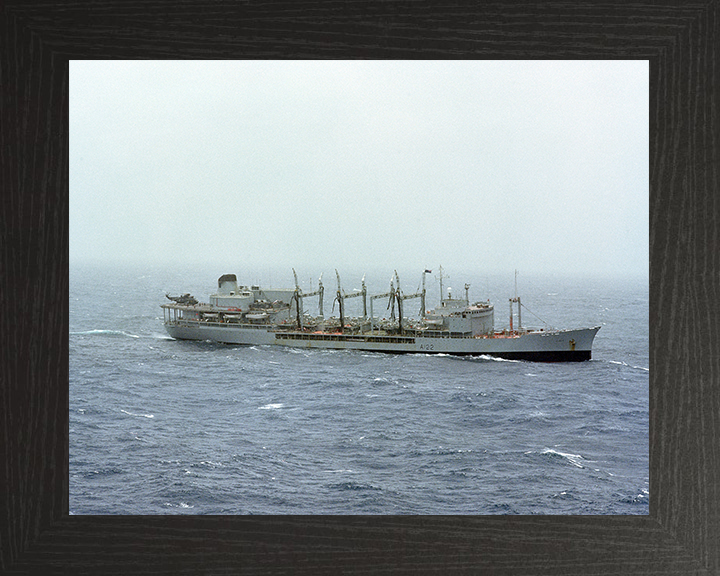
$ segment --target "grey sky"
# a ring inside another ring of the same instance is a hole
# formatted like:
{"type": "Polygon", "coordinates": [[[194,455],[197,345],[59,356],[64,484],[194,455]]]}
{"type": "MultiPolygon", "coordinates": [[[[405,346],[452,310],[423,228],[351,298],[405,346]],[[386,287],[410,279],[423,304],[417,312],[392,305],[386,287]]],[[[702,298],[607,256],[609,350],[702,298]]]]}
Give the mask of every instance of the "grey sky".
{"type": "Polygon", "coordinates": [[[460,271],[628,274],[646,277],[648,266],[648,225],[649,75],[647,61],[524,62],[332,61],[129,62],[70,62],[70,262],[90,261],[217,265],[218,274],[255,266],[293,267],[311,272],[346,268],[419,269],[441,265],[460,271]]]}

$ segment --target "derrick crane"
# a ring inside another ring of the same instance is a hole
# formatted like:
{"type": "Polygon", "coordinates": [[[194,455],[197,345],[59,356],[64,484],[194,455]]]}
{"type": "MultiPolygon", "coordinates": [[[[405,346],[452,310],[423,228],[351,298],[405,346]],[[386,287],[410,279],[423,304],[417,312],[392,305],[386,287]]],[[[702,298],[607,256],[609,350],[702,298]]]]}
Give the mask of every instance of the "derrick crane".
{"type": "MultiPolygon", "coordinates": [[[[413,294],[403,294],[400,296],[401,300],[407,300],[411,299],[420,298],[421,302],[420,314],[421,318],[426,318],[426,303],[425,299],[426,295],[425,278],[427,271],[424,271],[422,275],[422,290],[419,291],[413,294]]],[[[398,287],[399,285],[399,277],[398,279],[398,287]]],[[[396,276],[397,279],[397,272],[395,272],[396,276]]]]}
{"type": "Polygon", "coordinates": [[[370,298],[370,309],[371,331],[375,328],[373,308],[373,301],[382,298],[389,297],[388,304],[388,309],[392,303],[393,305],[391,318],[394,318],[394,303],[396,296],[396,292],[394,286],[394,282],[391,277],[390,284],[390,291],[385,293],[373,295],[370,298]]]}
{"type": "Polygon", "coordinates": [[[335,301],[334,299],[333,304],[333,312],[334,310],[334,304],[336,300],[339,304],[340,324],[340,332],[343,333],[344,331],[344,301],[341,290],[341,286],[339,274],[336,268],[337,285],[338,284],[335,301]]]}
{"type": "Polygon", "coordinates": [[[303,294],[303,297],[307,297],[318,296],[318,302],[319,316],[324,318],[323,307],[324,288],[322,282],[322,272],[318,281],[319,285],[317,290],[303,294]]]}
{"type": "Polygon", "coordinates": [[[426,295],[425,280],[425,276],[428,270],[424,270],[422,276],[422,290],[413,294],[402,294],[399,288],[400,281],[396,270],[395,273],[398,285],[397,293],[398,303],[398,307],[400,312],[399,329],[402,334],[402,314],[401,310],[402,306],[402,301],[411,299],[420,298],[421,302],[420,316],[424,319],[426,316],[426,304],[425,299],[426,295]]]}
{"type": "Polygon", "coordinates": [[[403,334],[402,318],[403,320],[402,302],[404,298],[400,289],[400,282],[397,270],[394,271],[397,283],[397,287],[395,295],[395,298],[397,302],[398,310],[398,328],[399,334],[403,334]]]}
{"type": "Polygon", "coordinates": [[[354,298],[359,296],[363,296],[363,320],[367,320],[367,291],[365,283],[365,275],[363,275],[361,282],[361,289],[352,293],[346,294],[343,290],[343,299],[347,299],[354,298]]]}
{"type": "Polygon", "coordinates": [[[399,330],[402,334],[402,320],[403,316],[402,309],[402,305],[404,300],[419,298],[421,299],[421,307],[420,314],[422,318],[426,317],[426,298],[425,275],[430,271],[424,270],[422,276],[422,289],[416,293],[410,294],[403,294],[400,288],[400,284],[399,275],[395,269],[394,276],[390,282],[390,291],[382,294],[374,295],[370,297],[370,308],[371,330],[375,328],[373,309],[373,300],[386,297],[389,297],[388,304],[388,309],[391,309],[391,320],[395,320],[395,305],[397,302],[399,321],[399,330]],[[396,282],[397,288],[394,287],[396,282]]]}
{"type": "Polygon", "coordinates": [[[298,329],[301,330],[302,328],[302,292],[299,286],[297,275],[295,269],[292,269],[293,273],[295,282],[295,290],[291,299],[291,303],[294,301],[296,306],[297,324],[298,329]]]}
{"type": "Polygon", "coordinates": [[[315,296],[319,296],[319,315],[323,318],[323,302],[324,288],[322,282],[322,272],[319,279],[319,285],[318,290],[306,293],[303,293],[299,285],[298,278],[295,269],[292,268],[295,282],[295,289],[291,301],[295,301],[296,305],[297,321],[298,329],[302,329],[302,319],[304,312],[302,302],[303,298],[315,296]]]}
{"type": "Polygon", "coordinates": [[[361,296],[363,297],[363,302],[364,320],[367,316],[366,300],[367,292],[365,282],[365,275],[362,279],[362,286],[361,290],[348,294],[346,294],[343,289],[342,291],[339,273],[336,268],[336,274],[338,287],[336,293],[336,297],[333,303],[333,312],[334,310],[334,303],[337,301],[339,305],[340,321],[340,331],[344,333],[344,302],[346,299],[361,296]]]}

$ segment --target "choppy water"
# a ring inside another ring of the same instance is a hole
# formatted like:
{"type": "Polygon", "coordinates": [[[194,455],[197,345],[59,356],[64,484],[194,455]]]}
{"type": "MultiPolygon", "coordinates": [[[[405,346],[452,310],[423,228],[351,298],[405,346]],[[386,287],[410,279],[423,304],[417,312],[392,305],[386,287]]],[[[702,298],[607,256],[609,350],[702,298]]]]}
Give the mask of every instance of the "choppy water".
{"type": "MultiPolygon", "coordinates": [[[[205,302],[226,269],[186,275],[160,270],[122,270],[75,266],[71,268],[70,303],[70,509],[72,514],[649,514],[648,437],[648,292],[646,282],[524,278],[523,303],[558,327],[602,325],[595,342],[592,362],[547,364],[479,358],[300,350],[258,346],[249,347],[175,341],[165,335],[160,307],[166,292],[191,292],[205,302]]],[[[506,326],[507,294],[499,281],[478,278],[474,285],[483,286],[496,305],[496,326],[506,326]]],[[[533,317],[523,312],[523,324],[538,324],[533,317]]]]}

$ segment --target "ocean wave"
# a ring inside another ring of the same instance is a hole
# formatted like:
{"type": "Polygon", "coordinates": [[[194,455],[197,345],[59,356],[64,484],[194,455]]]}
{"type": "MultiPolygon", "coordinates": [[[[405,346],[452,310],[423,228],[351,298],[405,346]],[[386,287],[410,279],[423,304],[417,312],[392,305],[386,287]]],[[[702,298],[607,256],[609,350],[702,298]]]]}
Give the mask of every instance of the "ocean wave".
{"type": "Polygon", "coordinates": [[[280,403],[270,403],[272,404],[267,404],[263,406],[258,407],[258,410],[273,410],[280,409],[284,407],[284,404],[280,403]]]}
{"type": "Polygon", "coordinates": [[[123,409],[119,411],[122,412],[128,415],[133,416],[149,418],[154,418],[154,414],[139,414],[130,412],[123,409]]]}
{"type": "Polygon", "coordinates": [[[191,468],[216,468],[225,466],[221,463],[213,462],[208,460],[206,461],[201,461],[198,463],[193,463],[191,464],[191,468]]]}
{"type": "Polygon", "coordinates": [[[124,474],[125,470],[117,466],[109,466],[81,473],[83,477],[87,478],[100,477],[104,477],[113,476],[119,474],[124,474]]]}
{"type": "Polygon", "coordinates": [[[153,339],[164,340],[175,340],[167,334],[157,333],[151,333],[149,337],[153,339]]]}
{"type": "Polygon", "coordinates": [[[518,360],[515,360],[497,357],[489,355],[483,355],[485,354],[478,356],[477,358],[484,361],[504,362],[513,363],[518,363],[522,361],[518,360]]]}
{"type": "Polygon", "coordinates": [[[649,504],[649,492],[643,489],[637,494],[618,494],[618,500],[620,503],[634,505],[645,505],[649,504]]]}
{"type": "Polygon", "coordinates": [[[546,449],[541,452],[541,454],[562,457],[575,466],[579,468],[585,468],[585,466],[580,462],[585,460],[581,455],[565,453],[560,452],[553,449],[546,449]]]}
{"type": "Polygon", "coordinates": [[[190,509],[194,508],[194,506],[184,502],[179,502],[178,504],[174,504],[169,502],[167,502],[163,504],[165,507],[172,508],[190,509]]]}
{"type": "Polygon", "coordinates": [[[342,483],[330,484],[327,487],[330,489],[344,491],[348,490],[351,491],[363,491],[367,490],[374,491],[381,491],[381,488],[373,485],[372,484],[351,482],[340,482],[342,483]]]}
{"type": "Polygon", "coordinates": [[[119,330],[115,330],[95,329],[96,330],[83,331],[69,332],[70,335],[87,336],[87,335],[91,336],[98,335],[102,336],[119,337],[123,337],[140,338],[140,336],[135,334],[119,330]]]}
{"type": "Polygon", "coordinates": [[[393,378],[383,377],[375,377],[372,381],[372,385],[398,385],[400,384],[399,380],[393,378]]]}
{"type": "Polygon", "coordinates": [[[616,361],[608,360],[608,363],[612,364],[619,365],[631,368],[645,371],[649,371],[648,367],[637,366],[629,364],[623,361],[616,361]]]}

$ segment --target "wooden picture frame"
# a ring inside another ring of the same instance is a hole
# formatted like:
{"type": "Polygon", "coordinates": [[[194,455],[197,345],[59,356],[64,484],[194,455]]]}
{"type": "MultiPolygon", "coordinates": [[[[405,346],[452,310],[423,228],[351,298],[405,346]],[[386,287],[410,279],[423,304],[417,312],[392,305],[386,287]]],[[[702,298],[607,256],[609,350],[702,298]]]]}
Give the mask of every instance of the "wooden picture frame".
{"type": "Polygon", "coordinates": [[[15,574],[311,574],[442,573],[503,574],[719,574],[720,570],[720,381],[718,206],[720,153],[718,104],[720,33],[718,0],[698,2],[511,3],[349,2],[164,1],[39,4],[7,0],[0,7],[0,188],[5,192],[0,226],[2,327],[0,377],[0,572],[15,574]],[[68,61],[75,59],[143,59],[218,58],[641,59],[650,62],[650,516],[276,517],[130,516],[68,516],[68,146],[68,61]]]}

